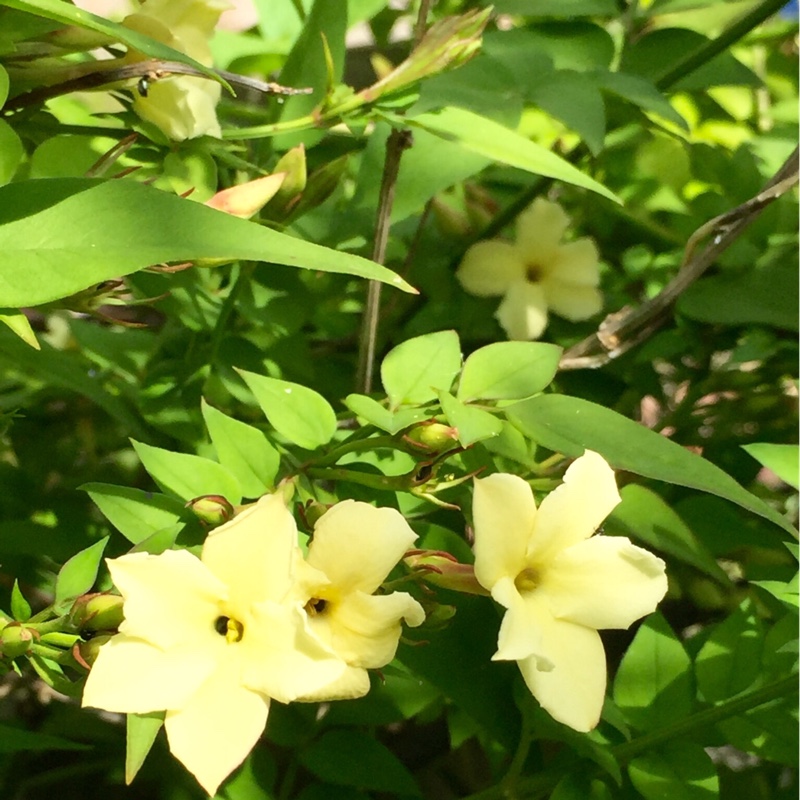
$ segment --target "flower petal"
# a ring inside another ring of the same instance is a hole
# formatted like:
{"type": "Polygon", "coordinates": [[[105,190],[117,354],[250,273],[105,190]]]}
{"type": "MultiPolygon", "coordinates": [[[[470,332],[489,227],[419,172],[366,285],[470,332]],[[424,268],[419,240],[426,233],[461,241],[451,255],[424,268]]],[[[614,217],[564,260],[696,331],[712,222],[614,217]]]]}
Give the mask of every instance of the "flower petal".
{"type": "Polygon", "coordinates": [[[197,644],[207,641],[211,643],[219,637],[214,630],[214,623],[220,613],[221,603],[227,599],[227,589],[207,568],[201,561],[186,550],[164,552],[158,555],[135,553],[107,560],[111,577],[123,596],[125,620],[120,627],[122,633],[145,640],[161,648],[176,646],[189,642],[197,644]]]}
{"type": "Polygon", "coordinates": [[[307,558],[309,564],[323,572],[339,592],[360,591],[370,594],[376,590],[418,537],[400,513],[393,508],[376,508],[368,503],[346,500],[336,504],[320,518],[315,527],[307,558]]]}
{"type": "Polygon", "coordinates": [[[239,663],[232,652],[229,657],[204,683],[183,708],[166,714],[165,726],[171,753],[184,764],[211,797],[222,782],[247,756],[262,734],[266,724],[270,702],[268,698],[239,685],[239,663]]]}
{"type": "Polygon", "coordinates": [[[231,607],[235,613],[244,615],[249,605],[266,599],[281,601],[292,588],[292,565],[297,545],[297,532],[294,520],[286,505],[282,494],[265,495],[255,504],[209,534],[202,550],[202,562],[228,587],[231,607]]]}
{"type": "Polygon", "coordinates": [[[546,264],[542,265],[542,271],[546,278],[578,286],[595,287],[599,286],[599,256],[597,248],[593,240],[589,238],[582,238],[572,242],[560,245],[552,260],[546,264]]]}
{"type": "Polygon", "coordinates": [[[337,602],[332,602],[321,612],[309,620],[310,627],[322,639],[350,666],[366,668],[379,668],[390,662],[394,657],[402,630],[401,619],[414,628],[425,620],[425,613],[420,604],[407,593],[401,592],[375,596],[353,591],[337,602]]]}
{"type": "Polygon", "coordinates": [[[559,205],[538,197],[528,208],[518,216],[516,242],[526,264],[535,265],[542,268],[551,260],[570,221],[567,215],[559,205]]]}
{"type": "Polygon", "coordinates": [[[149,88],[147,97],[142,97],[136,92],[133,105],[134,111],[143,119],[155,125],[169,138],[175,142],[206,135],[220,138],[221,130],[216,114],[216,106],[220,96],[221,89],[220,85],[206,79],[190,76],[182,76],[153,84],[149,88]]]}
{"type": "Polygon", "coordinates": [[[600,312],[603,307],[603,294],[596,288],[566,283],[554,279],[544,281],[540,284],[544,293],[547,305],[552,312],[572,322],[585,320],[600,312]]]}
{"type": "Polygon", "coordinates": [[[495,600],[508,609],[503,618],[498,638],[498,649],[491,660],[516,660],[533,658],[541,669],[550,669],[552,665],[543,654],[540,617],[548,612],[546,608],[541,606],[532,595],[524,597],[517,591],[512,578],[504,578],[495,585],[492,593],[495,600]]]}
{"type": "Polygon", "coordinates": [[[531,283],[526,280],[521,280],[513,283],[508,289],[495,314],[496,318],[511,340],[524,341],[533,340],[539,338],[547,326],[547,303],[542,285],[538,283],[531,283]]]}
{"type": "Polygon", "coordinates": [[[491,591],[495,584],[506,576],[513,580],[526,565],[525,555],[538,513],[530,486],[520,477],[502,472],[474,481],[473,514],[474,529],[475,575],[481,585],[491,591]]]}
{"type": "Polygon", "coordinates": [[[512,283],[526,279],[526,264],[514,245],[496,239],[477,243],[468,249],[456,273],[456,277],[465,291],[478,297],[502,296],[512,283]]]}
{"type": "Polygon", "coordinates": [[[557,553],[591,536],[620,501],[613,470],[599,454],[588,450],[569,467],[564,476],[564,483],[552,492],[542,501],[537,515],[534,533],[531,538],[527,556],[531,562],[540,565],[545,565],[553,559],[557,553]]]}
{"type": "Polygon", "coordinates": [[[339,678],[321,689],[296,698],[296,702],[323,702],[335,700],[356,699],[364,696],[369,692],[370,686],[369,674],[366,669],[348,666],[339,678]]]}
{"type": "Polygon", "coordinates": [[[288,703],[305,694],[315,692],[339,679],[347,666],[310,629],[306,615],[300,606],[284,606],[268,601],[255,606],[245,626],[244,636],[241,642],[243,663],[241,682],[245,687],[273,698],[281,702],[288,703]]]}
{"type": "Polygon", "coordinates": [[[546,657],[553,668],[547,671],[540,670],[540,661],[535,656],[518,661],[525,683],[544,709],[556,720],[578,731],[587,732],[593,729],[599,721],[604,699],[606,683],[606,665],[604,649],[598,633],[594,630],[543,615],[539,617],[540,631],[546,657]]]}
{"type": "Polygon", "coordinates": [[[182,708],[198,688],[214,671],[224,653],[225,641],[217,635],[218,645],[211,648],[205,646],[174,648],[166,652],[144,641],[118,634],[102,646],[86,681],[81,705],[123,713],[139,713],[182,708]]]}
{"type": "Polygon", "coordinates": [[[545,595],[555,617],[596,629],[627,628],[636,620],[654,610],[667,591],[667,581],[664,562],[650,552],[634,545],[627,538],[598,535],[560,552],[544,573],[542,582],[537,591],[545,595]]]}

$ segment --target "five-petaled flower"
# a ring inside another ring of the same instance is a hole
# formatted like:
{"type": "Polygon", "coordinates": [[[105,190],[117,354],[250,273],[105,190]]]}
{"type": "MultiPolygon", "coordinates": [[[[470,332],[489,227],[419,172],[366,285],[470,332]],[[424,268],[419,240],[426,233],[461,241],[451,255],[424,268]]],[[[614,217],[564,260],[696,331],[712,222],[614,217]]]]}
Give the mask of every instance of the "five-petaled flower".
{"type": "MultiPolygon", "coordinates": [[[[216,114],[216,106],[220,98],[221,86],[215,80],[193,76],[175,76],[149,82],[146,92],[134,91],[134,111],[143,119],[155,125],[171,140],[179,141],[204,135],[220,137],[221,133],[216,114]]],[[[184,53],[205,66],[213,64],[209,41],[221,14],[232,6],[225,0],[144,0],[139,10],[123,19],[123,25],[184,53]]],[[[144,60],[147,56],[132,50],[126,59],[133,62],[144,60]]]]}
{"type": "Polygon", "coordinates": [[[406,592],[373,594],[417,538],[399,511],[389,508],[377,508],[363,502],[345,500],[335,505],[316,522],[307,557],[307,569],[299,571],[298,590],[310,616],[310,629],[326,643],[348,666],[336,684],[324,687],[321,692],[309,691],[300,700],[341,699],[363,696],[369,689],[368,669],[386,666],[394,657],[401,632],[401,621],[415,628],[426,619],[422,606],[406,592]]]}
{"type": "Polygon", "coordinates": [[[627,628],[637,619],[653,611],[668,589],[664,562],[624,537],[592,535],[620,500],[612,470],[601,456],[588,450],[566,471],[563,484],[548,495],[537,509],[530,486],[518,476],[499,473],[475,481],[473,512],[475,535],[475,573],[478,580],[507,611],[503,617],[495,660],[516,660],[526,684],[543,708],[559,721],[581,732],[594,729],[600,718],[606,688],[606,660],[598,629],[627,628]]]}
{"type": "Polygon", "coordinates": [[[171,752],[189,769],[210,795],[245,758],[264,730],[271,698],[287,703],[338,681],[348,666],[312,632],[306,611],[293,594],[295,570],[301,561],[294,520],[280,494],[267,496],[208,535],[199,559],[184,549],[155,555],[136,553],[107,561],[112,578],[124,599],[124,615],[119,634],[102,646],[85,684],[83,705],[124,713],[166,711],[165,726],[171,752]]]}
{"type": "Polygon", "coordinates": [[[516,241],[512,243],[500,240],[482,241],[470,247],[458,268],[457,277],[465,291],[480,297],[503,296],[495,316],[511,340],[531,340],[539,338],[547,326],[548,310],[571,321],[585,320],[599,312],[604,304],[599,289],[598,253],[593,240],[585,237],[563,244],[562,237],[569,224],[569,218],[558,204],[539,198],[518,217],[516,241]]]}

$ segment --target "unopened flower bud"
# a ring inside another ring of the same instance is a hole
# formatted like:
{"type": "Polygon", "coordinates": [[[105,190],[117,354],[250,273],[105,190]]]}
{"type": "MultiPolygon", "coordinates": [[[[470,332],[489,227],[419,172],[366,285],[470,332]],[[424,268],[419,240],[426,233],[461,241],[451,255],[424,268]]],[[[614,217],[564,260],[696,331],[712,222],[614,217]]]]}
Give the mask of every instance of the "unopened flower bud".
{"type": "Polygon", "coordinates": [[[300,512],[309,530],[313,530],[320,519],[331,507],[313,500],[309,500],[306,504],[300,507],[300,512]]]}
{"type": "Polygon", "coordinates": [[[120,596],[107,593],[87,594],[77,598],[70,611],[69,618],[70,623],[76,630],[93,632],[100,631],[115,631],[124,619],[123,610],[123,600],[120,596]]]}
{"type": "Polygon", "coordinates": [[[286,172],[282,171],[222,190],[206,201],[205,205],[237,217],[248,219],[254,215],[278,193],[287,176],[286,172]]]}
{"type": "Polygon", "coordinates": [[[36,634],[32,629],[25,628],[18,623],[11,623],[4,628],[0,633],[0,646],[4,658],[11,659],[27,654],[30,649],[36,634]]]}
{"type": "Polygon", "coordinates": [[[209,525],[216,526],[220,525],[230,520],[234,515],[234,507],[225,497],[217,495],[205,495],[195,498],[187,503],[186,507],[190,509],[201,521],[209,525]]]}
{"type": "Polygon", "coordinates": [[[102,634],[93,637],[87,641],[82,641],[75,644],[72,651],[73,658],[89,670],[96,659],[102,645],[109,641],[113,638],[113,634],[102,634]]]}
{"type": "Polygon", "coordinates": [[[458,444],[458,432],[456,428],[432,419],[420,423],[410,428],[403,436],[403,440],[415,447],[429,453],[440,453],[453,448],[458,444]]]}
{"type": "Polygon", "coordinates": [[[456,614],[456,609],[453,605],[437,604],[432,608],[426,609],[425,631],[441,629],[445,627],[456,614]]]}
{"type": "Polygon", "coordinates": [[[416,550],[406,555],[404,562],[409,568],[418,573],[423,580],[436,586],[458,592],[471,594],[488,595],[487,591],[477,582],[472,565],[459,563],[454,556],[444,551],[434,551],[416,550]]]}

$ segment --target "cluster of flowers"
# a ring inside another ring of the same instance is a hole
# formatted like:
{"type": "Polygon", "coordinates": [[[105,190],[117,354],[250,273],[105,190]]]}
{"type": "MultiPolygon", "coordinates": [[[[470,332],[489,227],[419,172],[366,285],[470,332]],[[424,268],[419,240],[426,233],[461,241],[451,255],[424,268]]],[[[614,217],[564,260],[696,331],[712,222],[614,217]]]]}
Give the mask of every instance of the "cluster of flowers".
{"type": "MultiPolygon", "coordinates": [[[[395,656],[403,622],[416,627],[426,619],[422,606],[406,592],[375,593],[417,537],[399,512],[347,499],[335,505],[317,521],[306,556],[299,547],[297,528],[282,491],[263,498],[208,535],[199,558],[185,550],[131,554],[107,561],[112,577],[124,600],[124,620],[117,634],[102,646],[85,684],[82,705],[125,713],[165,712],[165,727],[171,751],[211,795],[248,754],[264,730],[271,701],[320,701],[360,697],[369,691],[368,669],[384,666],[395,656]]],[[[474,574],[481,586],[506,608],[495,659],[517,660],[528,688],[551,715],[577,730],[588,731],[599,721],[606,685],[605,655],[597,629],[625,627],[654,608],[667,589],[663,561],[621,537],[593,536],[598,527],[619,500],[612,469],[598,454],[587,452],[566,471],[564,484],[545,498],[538,510],[529,485],[516,475],[496,474],[475,482],[474,506],[475,550],[474,574]]]]}

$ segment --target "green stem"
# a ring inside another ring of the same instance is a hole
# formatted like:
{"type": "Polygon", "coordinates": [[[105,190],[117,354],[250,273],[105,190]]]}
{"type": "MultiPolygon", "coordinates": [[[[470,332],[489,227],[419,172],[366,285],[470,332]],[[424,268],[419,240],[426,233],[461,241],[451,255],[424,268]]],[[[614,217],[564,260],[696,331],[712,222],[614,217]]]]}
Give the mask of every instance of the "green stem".
{"type": "Polygon", "coordinates": [[[40,634],[44,634],[56,631],[61,631],[68,627],[68,616],[59,616],[59,617],[40,623],[35,621],[35,617],[32,617],[28,622],[24,623],[24,627],[34,629],[40,634]]]}
{"type": "Polygon", "coordinates": [[[395,449],[401,449],[394,437],[386,435],[361,439],[352,440],[343,444],[335,449],[325,456],[313,461],[313,466],[318,468],[332,466],[343,456],[348,453],[374,449],[380,447],[389,447],[395,449]]]}
{"type": "Polygon", "coordinates": [[[388,491],[409,491],[411,478],[407,475],[393,476],[385,476],[338,468],[323,468],[311,467],[304,471],[308,476],[322,480],[347,481],[370,487],[388,491]]]}
{"type": "MultiPolygon", "coordinates": [[[[624,764],[642,753],[697,730],[703,729],[776,699],[789,697],[798,690],[798,675],[794,674],[759,689],[737,696],[710,708],[702,710],[660,730],[645,734],[636,739],[611,748],[611,752],[619,764],[624,764]]],[[[463,800],[504,800],[512,798],[531,800],[546,796],[568,771],[582,767],[583,759],[576,757],[558,766],[558,770],[549,771],[519,782],[516,787],[509,787],[504,780],[500,784],[470,795],[463,800]]]]}
{"type": "Polygon", "coordinates": [[[664,75],[656,81],[657,88],[663,91],[702,66],[737,42],[756,27],[782,8],[785,4],[785,0],[766,0],[746,14],[738,21],[733,24],[718,37],[708,42],[686,57],[664,75]]]}

